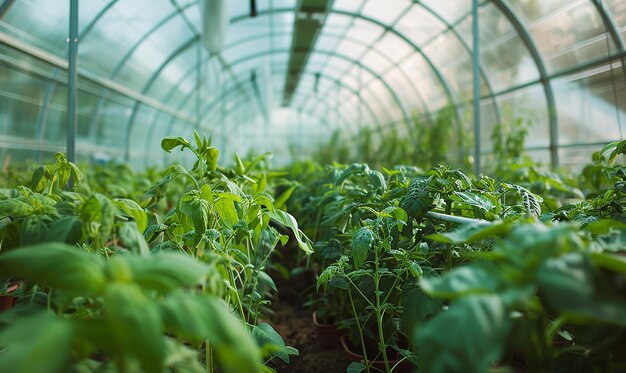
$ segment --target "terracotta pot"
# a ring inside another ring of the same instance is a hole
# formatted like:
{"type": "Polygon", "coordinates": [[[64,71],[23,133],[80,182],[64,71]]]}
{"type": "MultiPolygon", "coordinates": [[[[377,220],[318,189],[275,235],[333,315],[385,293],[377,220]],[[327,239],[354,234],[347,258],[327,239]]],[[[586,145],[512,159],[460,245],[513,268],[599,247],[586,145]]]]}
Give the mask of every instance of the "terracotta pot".
{"type": "Polygon", "coordinates": [[[340,340],[342,333],[334,324],[323,324],[318,322],[317,315],[317,311],[312,313],[313,324],[314,324],[318,341],[321,346],[328,349],[339,347],[341,343],[340,340]]]}
{"type": "MultiPolygon", "coordinates": [[[[14,297],[10,296],[6,295],[8,296],[0,296],[0,312],[5,311],[12,308],[14,303],[14,297]]],[[[7,288],[7,292],[8,294],[12,293],[19,288],[19,283],[17,283],[12,285],[7,288]]]]}
{"type": "MultiPolygon", "coordinates": [[[[351,361],[360,362],[380,370],[384,372],[385,370],[385,365],[383,360],[365,361],[363,355],[360,354],[353,351],[349,345],[346,335],[342,335],[340,339],[342,346],[348,357],[351,361]]],[[[395,373],[408,373],[412,372],[412,366],[410,362],[405,359],[392,371],[395,373]]],[[[397,353],[393,354],[393,359],[390,357],[388,361],[390,368],[393,368],[399,362],[399,357],[397,353]]]]}

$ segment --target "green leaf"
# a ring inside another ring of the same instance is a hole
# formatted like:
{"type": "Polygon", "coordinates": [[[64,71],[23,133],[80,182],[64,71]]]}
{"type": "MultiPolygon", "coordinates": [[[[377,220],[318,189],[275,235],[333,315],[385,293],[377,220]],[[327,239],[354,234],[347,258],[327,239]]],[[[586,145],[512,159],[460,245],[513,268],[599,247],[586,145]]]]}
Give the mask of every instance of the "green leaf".
{"type": "Polygon", "coordinates": [[[0,357],[0,371],[5,372],[25,373],[36,372],[61,372],[69,370],[69,363],[72,358],[72,339],[73,329],[69,321],[48,313],[40,313],[35,315],[17,319],[0,331],[0,345],[4,346],[0,357]]]}
{"type": "Polygon", "coordinates": [[[404,312],[402,312],[402,322],[403,330],[407,335],[411,335],[416,325],[423,322],[440,312],[442,308],[443,302],[426,294],[418,285],[417,281],[413,280],[409,280],[404,285],[402,289],[401,302],[404,312]]]}
{"type": "Polygon", "coordinates": [[[375,239],[375,236],[372,230],[368,227],[362,227],[356,231],[353,237],[352,242],[352,250],[351,252],[354,263],[356,269],[359,269],[364,262],[367,257],[369,251],[372,247],[375,239]]]}
{"type": "Polygon", "coordinates": [[[422,219],[428,211],[433,201],[429,188],[432,178],[416,178],[411,181],[406,194],[400,199],[399,206],[406,211],[409,216],[418,220],[418,221],[422,219]]]}
{"type": "Polygon", "coordinates": [[[144,209],[136,202],[132,200],[119,198],[114,200],[114,202],[127,216],[131,216],[135,221],[140,232],[144,232],[147,226],[148,220],[147,215],[144,209]]]}
{"type": "Polygon", "coordinates": [[[346,371],[346,373],[358,373],[362,372],[366,370],[366,366],[362,363],[360,362],[351,362],[346,371]]]}
{"type": "Polygon", "coordinates": [[[319,276],[316,283],[316,290],[320,291],[319,290],[320,286],[321,286],[330,281],[340,270],[339,266],[332,265],[328,267],[319,275],[319,276]]]}
{"type": "Polygon", "coordinates": [[[181,146],[181,152],[185,148],[190,148],[191,150],[191,145],[185,138],[181,137],[165,137],[161,142],[161,148],[169,153],[175,148],[179,146],[181,146]]]}
{"type": "Polygon", "coordinates": [[[12,199],[0,200],[0,217],[10,216],[15,218],[27,216],[31,215],[34,211],[33,207],[27,203],[15,198],[12,199]]]}
{"type": "Polygon", "coordinates": [[[42,193],[47,184],[48,179],[51,177],[50,172],[47,166],[41,165],[36,168],[32,176],[30,185],[30,189],[38,193],[42,193]]]}
{"type": "Polygon", "coordinates": [[[236,151],[234,155],[235,161],[235,170],[238,175],[243,175],[245,172],[245,167],[242,161],[237,152],[236,151]]]}
{"type": "Polygon", "coordinates": [[[210,206],[208,202],[201,197],[200,192],[196,191],[192,191],[184,194],[178,202],[177,211],[189,217],[193,223],[195,231],[193,246],[197,246],[209,225],[210,206]]]}
{"type": "Polygon", "coordinates": [[[105,310],[104,315],[110,336],[115,343],[120,354],[129,354],[136,357],[148,371],[158,372],[162,371],[165,354],[165,348],[162,323],[159,308],[149,299],[145,296],[138,285],[115,282],[108,285],[104,298],[105,310]]]}
{"type": "Polygon", "coordinates": [[[267,323],[262,323],[253,327],[252,334],[257,341],[258,345],[265,350],[269,350],[271,354],[279,358],[288,364],[290,361],[289,356],[290,354],[281,336],[267,323]]]}
{"type": "Polygon", "coordinates": [[[540,289],[545,298],[547,304],[554,309],[567,313],[568,315],[588,320],[596,320],[626,327],[626,321],[623,316],[626,312],[626,303],[623,299],[621,294],[611,294],[611,289],[603,289],[602,292],[595,288],[592,263],[589,257],[581,253],[570,253],[558,258],[548,259],[541,264],[536,275],[540,289]]]}
{"type": "Polygon", "coordinates": [[[82,233],[82,222],[77,216],[67,216],[53,222],[48,229],[46,233],[46,240],[49,242],[54,241],[58,241],[70,244],[76,244],[81,241],[82,233]]]}
{"type": "Polygon", "coordinates": [[[482,210],[487,211],[491,210],[494,206],[491,200],[484,196],[476,193],[464,192],[454,192],[454,196],[458,197],[459,200],[467,205],[472,207],[476,207],[482,210]]]}
{"type": "Polygon", "coordinates": [[[200,284],[209,271],[209,267],[202,263],[184,254],[162,252],[145,258],[141,257],[128,256],[127,259],[131,267],[134,281],[140,285],[143,289],[149,289],[157,291],[161,293],[167,293],[181,288],[191,287],[200,284]]]}
{"type": "Polygon", "coordinates": [[[292,231],[301,250],[303,250],[307,255],[313,253],[313,250],[311,244],[306,236],[299,230],[297,221],[293,216],[286,212],[281,210],[276,209],[276,210],[270,213],[270,216],[275,219],[280,223],[292,231]]]}
{"type": "Polygon", "coordinates": [[[78,248],[61,243],[47,243],[20,248],[5,253],[0,256],[0,272],[6,274],[24,279],[30,282],[79,295],[96,295],[102,292],[106,283],[106,279],[103,270],[101,259],[98,255],[85,253],[78,248]]]}
{"type": "Polygon", "coordinates": [[[231,228],[239,222],[239,218],[235,206],[235,202],[241,202],[241,197],[235,194],[231,193],[220,193],[218,197],[214,203],[214,207],[216,211],[220,217],[221,221],[229,228],[231,228]]]}
{"type": "Polygon", "coordinates": [[[118,239],[122,242],[124,247],[139,255],[143,256],[147,256],[150,250],[149,246],[144,236],[138,229],[134,221],[130,221],[122,224],[118,230],[118,239]]]}
{"type": "Polygon", "coordinates": [[[493,263],[473,263],[455,269],[440,277],[430,277],[422,278],[420,285],[423,290],[428,294],[443,298],[457,298],[469,294],[494,294],[502,285],[498,268],[493,263]]]}
{"type": "Polygon", "coordinates": [[[207,152],[205,157],[208,169],[208,171],[215,171],[217,167],[218,158],[219,156],[219,152],[217,148],[213,147],[208,147],[207,152]]]}
{"type": "Polygon", "coordinates": [[[449,243],[472,243],[493,237],[504,236],[509,233],[513,226],[514,221],[510,220],[505,220],[491,223],[473,224],[465,224],[453,230],[441,233],[429,235],[427,238],[440,242],[449,243]]]}
{"type": "Polygon", "coordinates": [[[202,296],[179,293],[175,293],[163,299],[161,309],[163,319],[168,330],[185,339],[198,343],[206,338],[210,342],[211,347],[215,348],[223,366],[230,368],[230,372],[257,373],[260,368],[261,353],[254,340],[246,329],[242,321],[237,319],[231,315],[226,306],[220,299],[210,296],[202,296]]]}
{"type": "Polygon", "coordinates": [[[463,298],[452,304],[449,310],[441,313],[434,317],[431,321],[416,329],[413,339],[419,352],[420,369],[426,372],[438,373],[443,372],[487,372],[490,365],[498,361],[502,355],[506,340],[511,328],[511,322],[508,315],[508,311],[498,296],[492,295],[472,295],[463,298]]]}
{"type": "Polygon", "coordinates": [[[273,280],[267,273],[263,271],[259,271],[258,273],[259,277],[259,281],[263,284],[276,292],[278,291],[274,281],[273,280]]]}
{"type": "Polygon", "coordinates": [[[293,193],[297,187],[297,185],[293,185],[286,190],[276,199],[274,203],[274,207],[278,209],[282,209],[293,193]]]}

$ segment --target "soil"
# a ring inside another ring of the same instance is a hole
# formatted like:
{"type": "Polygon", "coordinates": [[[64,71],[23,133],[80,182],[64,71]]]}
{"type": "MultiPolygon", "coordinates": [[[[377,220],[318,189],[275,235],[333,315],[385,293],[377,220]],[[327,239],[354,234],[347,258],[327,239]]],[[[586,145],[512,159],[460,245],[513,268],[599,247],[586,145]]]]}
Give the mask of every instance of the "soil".
{"type": "Polygon", "coordinates": [[[305,274],[286,281],[275,278],[280,298],[274,301],[271,308],[275,313],[271,318],[271,324],[284,339],[286,344],[299,349],[299,356],[292,356],[289,365],[279,360],[273,367],[279,373],[287,372],[300,373],[345,373],[350,361],[341,346],[330,349],[326,349],[319,344],[312,319],[312,310],[304,308],[303,304],[306,300],[307,289],[312,283],[312,276],[305,274]]]}

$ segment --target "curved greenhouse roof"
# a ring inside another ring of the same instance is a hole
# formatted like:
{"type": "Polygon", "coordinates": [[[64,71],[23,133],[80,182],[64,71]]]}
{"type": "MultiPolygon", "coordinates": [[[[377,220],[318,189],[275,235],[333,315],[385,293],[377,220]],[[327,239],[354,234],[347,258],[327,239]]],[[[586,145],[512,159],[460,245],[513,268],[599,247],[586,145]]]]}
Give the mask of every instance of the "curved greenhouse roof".
{"type": "MultiPolygon", "coordinates": [[[[76,146],[78,159],[102,155],[145,165],[164,160],[159,144],[163,136],[181,135],[189,138],[197,128],[213,136],[214,143],[224,151],[288,154],[288,143],[305,153],[338,129],[347,141],[365,126],[382,132],[393,128],[408,136],[416,124],[434,124],[439,111],[449,110],[454,118],[457,137],[473,136],[473,66],[477,66],[480,94],[480,152],[489,153],[492,146],[490,135],[497,123],[524,119],[532,123],[526,146],[535,157],[558,166],[581,163],[598,144],[623,138],[626,104],[626,3],[620,0],[497,0],[477,2],[478,23],[474,26],[472,0],[286,0],[228,1],[229,26],[222,53],[210,54],[202,44],[203,17],[198,0],[81,0],[78,9],[78,85],[76,146]],[[478,27],[479,52],[474,54],[473,28],[478,27]]],[[[4,0],[0,2],[0,135],[3,153],[19,159],[66,149],[70,2],[35,0],[4,0]]]]}

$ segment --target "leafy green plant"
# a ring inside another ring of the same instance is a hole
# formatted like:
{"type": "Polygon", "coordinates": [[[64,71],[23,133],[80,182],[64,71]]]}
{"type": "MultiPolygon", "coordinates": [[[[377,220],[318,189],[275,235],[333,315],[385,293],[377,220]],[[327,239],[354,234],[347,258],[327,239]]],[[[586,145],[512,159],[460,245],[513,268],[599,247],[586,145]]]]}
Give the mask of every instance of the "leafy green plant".
{"type": "Polygon", "coordinates": [[[241,322],[233,317],[226,306],[218,297],[220,289],[206,286],[209,276],[219,276],[215,267],[207,266],[181,254],[167,253],[140,256],[134,255],[117,255],[106,261],[100,255],[86,253],[77,248],[58,243],[51,243],[21,248],[0,256],[0,267],[3,273],[19,277],[31,285],[49,288],[47,310],[38,311],[12,322],[0,332],[0,343],[4,351],[0,355],[1,370],[25,371],[61,371],[73,366],[96,370],[111,366],[122,372],[143,369],[154,371],[180,367],[189,371],[204,371],[197,358],[197,353],[187,347],[188,342],[197,345],[203,342],[212,347],[224,367],[230,371],[255,372],[260,369],[260,350],[241,322]],[[194,294],[195,286],[202,286],[202,294],[194,294]],[[31,333],[37,334],[38,338],[22,338],[31,333]]]}

